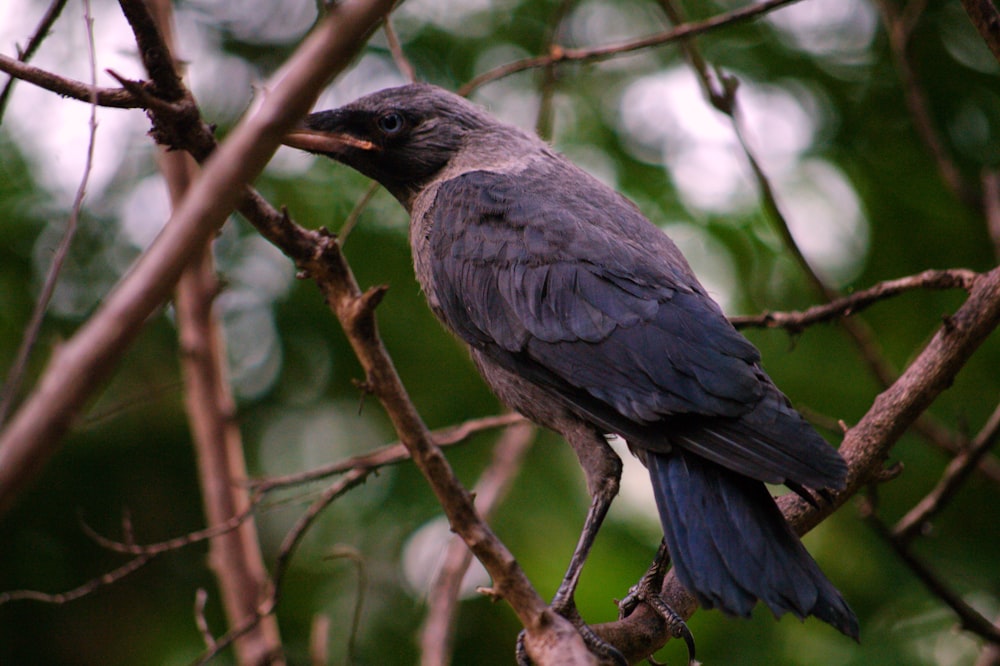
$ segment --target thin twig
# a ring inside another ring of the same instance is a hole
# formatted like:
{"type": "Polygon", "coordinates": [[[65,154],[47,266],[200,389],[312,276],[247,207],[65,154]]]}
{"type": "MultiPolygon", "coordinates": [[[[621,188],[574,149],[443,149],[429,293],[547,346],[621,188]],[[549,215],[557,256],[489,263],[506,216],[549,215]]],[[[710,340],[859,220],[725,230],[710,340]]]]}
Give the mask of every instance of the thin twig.
{"type": "Polygon", "coordinates": [[[1000,644],[1000,629],[971,606],[925,563],[912,552],[904,540],[895,537],[872,509],[867,507],[867,519],[877,533],[883,537],[896,554],[928,589],[931,593],[955,612],[963,628],[991,642],[1000,644]]]}
{"type": "Polygon", "coordinates": [[[916,132],[932,157],[945,184],[959,200],[971,205],[978,205],[974,189],[966,182],[947,146],[936,129],[927,96],[908,54],[909,42],[925,4],[921,2],[910,2],[901,13],[892,0],[878,0],[877,4],[883,20],[897,71],[903,86],[905,100],[916,132]]]}
{"type": "Polygon", "coordinates": [[[410,82],[416,82],[417,78],[416,71],[412,64],[405,55],[397,34],[392,24],[391,16],[383,23],[383,29],[386,36],[387,42],[394,61],[401,74],[410,82]]]}
{"type": "Polygon", "coordinates": [[[183,386],[182,382],[178,380],[171,380],[146,388],[141,392],[132,394],[106,406],[101,405],[99,409],[95,409],[89,412],[82,418],[77,426],[77,430],[84,430],[101,426],[107,422],[129,412],[151,404],[166,397],[179,394],[183,386]]]}
{"type": "Polygon", "coordinates": [[[360,632],[361,620],[365,595],[368,585],[368,578],[366,562],[362,553],[353,547],[341,545],[333,549],[328,556],[328,559],[345,559],[354,564],[357,571],[358,580],[357,585],[357,597],[354,607],[347,645],[346,664],[353,664],[357,657],[357,639],[360,632]]]}
{"type": "Polygon", "coordinates": [[[232,628],[216,640],[216,644],[203,653],[195,663],[204,665],[236,640],[254,629],[262,618],[270,615],[277,609],[283,589],[283,581],[292,557],[302,538],[324,509],[346,492],[364,481],[372,470],[353,470],[325,490],[322,494],[296,522],[286,535],[281,545],[273,570],[273,586],[270,596],[264,600],[253,617],[248,618],[240,625],[232,628]]]}
{"type": "Polygon", "coordinates": [[[157,555],[209,540],[232,531],[236,529],[253,514],[254,508],[261,502],[261,494],[255,494],[250,507],[241,514],[233,516],[224,523],[214,525],[163,541],[149,544],[137,544],[131,539],[120,541],[113,540],[100,534],[85,522],[80,523],[82,531],[99,545],[109,550],[120,553],[134,555],[157,555]]]}
{"type": "Polygon", "coordinates": [[[97,106],[126,109],[142,107],[142,103],[129,91],[118,88],[105,88],[73,80],[25,63],[0,53],[0,71],[18,79],[27,82],[65,97],[89,103],[96,99],[97,106]]]}
{"type": "MultiPolygon", "coordinates": [[[[472,554],[461,538],[455,536],[450,539],[428,593],[427,602],[428,610],[420,633],[421,666],[446,666],[452,662],[455,623],[462,580],[472,561],[472,554]]],[[[534,441],[536,429],[528,423],[508,427],[495,446],[493,459],[481,476],[473,491],[476,507],[483,520],[489,520],[494,510],[502,500],[519,470],[524,457],[534,441]]]]}
{"type": "Polygon", "coordinates": [[[867,289],[857,291],[820,305],[813,306],[803,311],[781,312],[765,312],[759,315],[730,317],[730,321],[738,328],[760,327],[765,328],[783,328],[793,333],[797,333],[812,325],[852,315],[865,309],[875,303],[915,289],[930,289],[934,290],[957,289],[969,291],[979,274],[966,269],[930,270],[911,276],[881,282],[867,289]]]}
{"type": "Polygon", "coordinates": [[[906,543],[919,533],[932,517],[943,509],[976,467],[1000,438],[1000,406],[998,406],[968,447],[955,457],[947,466],[938,484],[899,521],[892,530],[892,537],[906,543]]]}
{"type": "Polygon", "coordinates": [[[799,0],[765,0],[697,22],[688,23],[667,31],[625,43],[589,48],[569,49],[554,44],[547,55],[531,57],[505,64],[475,77],[459,88],[458,94],[467,96],[476,89],[488,83],[522,71],[568,62],[595,62],[691,37],[750,20],[799,0]]]}
{"type": "MultiPolygon", "coordinates": [[[[373,470],[384,466],[398,463],[410,459],[410,454],[405,445],[397,441],[368,453],[352,457],[303,472],[253,481],[251,485],[257,492],[262,493],[278,488],[301,484],[357,469],[373,470]]],[[[503,415],[473,419],[458,425],[430,433],[438,447],[445,447],[459,443],[473,434],[495,428],[505,427],[526,421],[524,417],[518,414],[513,413],[503,415]]]]}
{"type": "MultiPolygon", "coordinates": [[[[67,0],[53,0],[46,11],[24,49],[18,49],[18,60],[23,63],[27,63],[50,33],[52,27],[65,7],[67,0]]],[[[0,93],[0,125],[2,123],[12,90],[17,78],[12,75],[0,93]]]]}
{"type": "Polygon", "coordinates": [[[207,648],[211,649],[215,644],[215,639],[211,632],[205,613],[205,609],[208,598],[208,592],[203,588],[198,588],[196,591],[194,609],[195,623],[200,633],[207,648]]]}
{"type": "Polygon", "coordinates": [[[153,559],[156,554],[143,554],[135,557],[119,567],[90,580],[82,585],[66,592],[50,594],[32,590],[18,590],[0,593],[0,606],[11,602],[28,600],[44,603],[60,605],[68,603],[89,595],[102,587],[114,584],[135,572],[153,559]]]}
{"type": "MultiPolygon", "coordinates": [[[[68,256],[73,239],[77,230],[83,202],[92,169],[96,139],[97,123],[96,115],[97,107],[96,99],[92,96],[88,126],[89,130],[88,143],[83,173],[77,189],[64,232],[45,277],[42,288],[26,328],[16,356],[0,393],[0,427],[2,427],[14,403],[34,347],[37,342],[46,311],[56,288],[62,268],[68,256]]],[[[86,28],[89,63],[93,92],[97,70],[92,19],[89,0],[84,0],[84,20],[86,28]]]]}
{"type": "MultiPolygon", "coordinates": [[[[553,129],[554,101],[558,70],[554,62],[542,68],[538,86],[540,95],[540,102],[535,124],[536,133],[546,141],[551,141],[553,129]]],[[[555,10],[553,15],[548,24],[544,50],[551,54],[561,37],[563,21],[577,0],[562,0],[555,10]]]]}
{"type": "Polygon", "coordinates": [[[361,215],[373,199],[381,185],[376,181],[372,181],[362,196],[358,201],[345,219],[337,235],[342,244],[346,243],[347,238],[360,219],[361,215]]]}

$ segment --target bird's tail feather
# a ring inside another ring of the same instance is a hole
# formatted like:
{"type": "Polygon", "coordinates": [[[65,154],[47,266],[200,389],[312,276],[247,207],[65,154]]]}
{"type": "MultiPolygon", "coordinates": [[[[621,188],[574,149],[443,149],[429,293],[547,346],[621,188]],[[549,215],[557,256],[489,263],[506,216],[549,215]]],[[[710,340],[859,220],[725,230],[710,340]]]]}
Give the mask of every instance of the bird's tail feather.
{"type": "Polygon", "coordinates": [[[857,641],[859,628],[856,616],[790,529],[763,483],[734,473],[676,447],[670,454],[647,452],[647,462],[668,548],[679,580],[707,608],[716,607],[730,614],[747,617],[759,598],[778,616],[790,611],[801,619],[812,614],[857,641]]]}

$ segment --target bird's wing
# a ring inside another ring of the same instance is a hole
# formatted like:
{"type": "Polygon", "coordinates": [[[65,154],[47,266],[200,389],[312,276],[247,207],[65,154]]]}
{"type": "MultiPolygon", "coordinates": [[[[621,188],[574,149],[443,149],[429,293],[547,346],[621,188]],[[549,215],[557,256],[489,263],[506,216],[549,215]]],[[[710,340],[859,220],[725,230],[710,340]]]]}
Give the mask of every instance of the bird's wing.
{"type": "Polygon", "coordinates": [[[526,174],[515,177],[477,170],[441,184],[431,211],[434,291],[448,323],[461,338],[517,372],[559,387],[568,394],[587,396],[609,406],[631,421],[650,424],[677,413],[735,417],[749,410],[764,394],[755,364],[760,358],[755,348],[732,328],[715,303],[704,293],[671,243],[647,237],[657,233],[630,204],[600,187],[581,197],[564,183],[544,181],[526,174]],[[656,249],[670,250],[675,257],[662,257],[656,249]]]}
{"type": "Polygon", "coordinates": [[[841,486],[840,458],[791,407],[758,366],[759,352],[734,329],[696,280],[676,247],[623,198],[595,181],[573,182],[584,174],[567,169],[564,178],[525,173],[515,176],[483,171],[470,172],[441,184],[427,216],[434,296],[448,325],[466,342],[509,371],[551,390],[561,401],[611,431],[623,435],[633,447],[664,451],[677,444],[743,474],[774,484],[789,481],[811,487],[841,486]]]}

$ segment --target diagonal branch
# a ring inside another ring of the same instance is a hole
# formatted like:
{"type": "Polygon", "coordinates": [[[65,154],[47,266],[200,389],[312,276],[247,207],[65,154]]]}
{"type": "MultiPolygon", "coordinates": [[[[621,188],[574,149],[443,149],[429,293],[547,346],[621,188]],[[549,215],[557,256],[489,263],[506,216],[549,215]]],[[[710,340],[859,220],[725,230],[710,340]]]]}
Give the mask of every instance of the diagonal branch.
{"type": "Polygon", "coordinates": [[[992,0],[962,0],[962,4],[981,36],[996,58],[1000,61],[1000,12],[992,0]]]}
{"type": "Polygon", "coordinates": [[[945,603],[958,617],[963,628],[995,644],[1000,644],[1000,629],[984,616],[972,607],[920,558],[912,552],[904,539],[897,536],[878,518],[871,506],[865,506],[864,510],[871,525],[889,544],[896,554],[928,589],[936,597],[945,603]]]}
{"type": "MultiPolygon", "coordinates": [[[[452,662],[455,622],[461,584],[472,560],[472,554],[461,539],[457,536],[450,539],[428,594],[427,605],[428,611],[421,630],[420,638],[421,666],[446,666],[452,662]]],[[[485,521],[504,497],[519,469],[525,455],[535,439],[536,429],[528,423],[521,423],[508,428],[496,443],[492,463],[482,474],[473,491],[477,509],[485,521]]]]}
{"type": "MultiPolygon", "coordinates": [[[[235,417],[236,405],[228,378],[223,332],[213,305],[219,288],[210,239],[181,274],[174,299],[185,387],[184,400],[194,443],[207,525],[218,525],[249,511],[252,504],[248,489],[241,482],[248,476],[240,431],[235,417]]],[[[209,564],[217,580],[229,626],[237,626],[256,614],[257,607],[271,589],[252,515],[233,529],[210,541],[209,564]]],[[[157,91],[168,100],[183,99],[186,91],[174,66],[171,0],[156,0],[148,4],[131,0],[120,1],[134,34],[144,63],[157,91]]],[[[276,616],[270,615],[234,643],[239,664],[283,664],[282,647],[276,616]]],[[[168,184],[172,207],[178,207],[197,174],[197,166],[189,153],[159,149],[157,159],[168,184]]]]}
{"type": "Polygon", "coordinates": [[[951,460],[937,486],[900,520],[891,531],[892,538],[905,542],[917,535],[933,516],[940,512],[980,462],[996,444],[1000,436],[1000,406],[998,406],[969,446],[951,460]]]}
{"type": "MultiPolygon", "coordinates": [[[[39,335],[46,311],[56,288],[62,268],[69,254],[70,248],[77,229],[82,206],[92,169],[95,149],[97,125],[96,111],[97,105],[93,86],[91,92],[91,110],[88,124],[89,136],[84,169],[64,231],[44,280],[42,288],[25,331],[14,361],[0,392],[0,428],[4,424],[17,395],[32,352],[39,335]]],[[[89,1],[85,6],[85,18],[89,60],[92,82],[96,80],[97,69],[92,22],[89,1]]]]}
{"type": "Polygon", "coordinates": [[[216,231],[244,195],[246,184],[258,175],[279,144],[284,132],[310,108],[323,84],[335,73],[346,67],[377,22],[393,6],[391,0],[358,0],[336,4],[328,17],[289,60],[258,112],[245,118],[222,144],[155,242],[76,334],[54,353],[37,386],[0,436],[0,512],[4,511],[57,450],[62,438],[90,397],[108,377],[116,362],[138,333],[146,319],[166,301],[189,258],[216,231]]]}
{"type": "MultiPolygon", "coordinates": [[[[847,432],[840,448],[849,466],[847,487],[833,496],[829,504],[813,507],[789,493],[779,498],[778,503],[786,519],[797,533],[803,534],[813,528],[868,483],[877,479],[893,445],[942,392],[952,384],[957,374],[977,348],[1000,324],[1000,268],[996,268],[976,280],[965,303],[942,325],[928,344],[896,381],[876,398],[872,406],[861,420],[847,432]]],[[[661,648],[670,637],[660,617],[643,604],[631,615],[623,620],[596,626],[595,630],[605,639],[619,647],[632,664],[661,648]]],[[[688,618],[698,605],[671,574],[664,583],[664,600],[679,613],[688,618]]]]}
{"type": "Polygon", "coordinates": [[[510,605],[527,631],[526,645],[535,663],[592,663],[593,658],[579,635],[569,622],[552,611],[535,590],[513,555],[476,513],[470,494],[462,485],[413,406],[378,333],[373,310],[385,292],[380,286],[362,293],[335,237],[321,232],[302,232],[313,234],[316,244],[311,256],[298,260],[299,267],[317,282],[328,304],[336,315],[366,375],[365,385],[382,404],[413,461],[429,483],[451,526],[491,575],[495,592],[510,605]]]}
{"type": "MultiPolygon", "coordinates": [[[[65,7],[67,0],[53,0],[40,21],[36,29],[23,49],[19,48],[17,60],[23,63],[27,63],[41,45],[65,7]]],[[[5,113],[11,93],[17,78],[12,76],[0,92],[0,124],[5,113]]]]}

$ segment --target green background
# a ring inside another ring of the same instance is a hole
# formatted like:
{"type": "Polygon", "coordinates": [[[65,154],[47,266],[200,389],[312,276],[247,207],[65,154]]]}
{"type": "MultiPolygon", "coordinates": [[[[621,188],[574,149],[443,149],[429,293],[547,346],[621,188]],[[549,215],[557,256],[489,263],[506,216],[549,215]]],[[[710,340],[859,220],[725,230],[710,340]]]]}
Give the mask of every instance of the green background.
{"type": "MultiPolygon", "coordinates": [[[[997,261],[978,202],[960,202],[943,184],[935,163],[917,136],[877,7],[863,1],[832,5],[805,1],[797,9],[822,13],[811,23],[758,22],[717,31],[699,41],[707,60],[740,79],[742,98],[778,130],[750,138],[763,149],[803,118],[810,129],[769,174],[804,237],[824,231],[809,224],[854,222],[826,267],[844,291],[934,268],[990,269],[997,261]],[[810,206],[796,207],[795,176],[804,173],[840,187],[810,206]]],[[[67,591],[123,563],[84,535],[79,520],[114,538],[127,512],[141,542],[157,541],[202,528],[199,491],[183,407],[172,309],[155,316],[42,476],[0,522],[0,590],[67,591]]],[[[755,200],[748,167],[730,143],[721,146],[719,170],[738,174],[731,199],[707,203],[687,189],[678,170],[695,162],[706,139],[677,122],[726,123],[716,112],[667,87],[657,109],[627,127],[622,102],[638,83],[690,76],[677,47],[668,45],[595,64],[566,64],[554,72],[552,142],[636,201],[651,220],[670,229],[733,315],[805,308],[818,301],[755,200]]],[[[299,471],[388,443],[395,437],[376,400],[359,403],[359,366],[313,283],[294,280],[291,266],[234,218],[217,240],[218,266],[227,286],[218,304],[228,331],[241,428],[254,475],[299,471]]],[[[775,619],[761,606],[749,622],[700,611],[689,622],[706,664],[972,664],[982,641],[954,629],[957,618],[916,580],[861,518],[853,500],[806,538],[806,544],[861,618],[860,646],[815,620],[775,619]]],[[[291,663],[307,663],[311,619],[320,612],[331,616],[331,660],[341,664],[356,597],[357,571],[348,561],[328,559],[334,546],[352,546],[363,555],[368,580],[358,641],[358,664],[415,664],[424,599],[403,574],[409,538],[441,513],[421,476],[407,463],[377,474],[326,511],[296,554],[277,617],[291,663]]],[[[198,587],[210,593],[206,614],[213,632],[222,634],[224,622],[203,543],[163,556],[127,579],[64,606],[19,602],[0,607],[0,664],[183,664],[203,650],[192,608],[198,587]]],[[[463,348],[432,319],[413,277],[403,210],[381,190],[346,241],[345,252],[362,286],[390,285],[377,315],[384,340],[419,411],[433,429],[502,410],[478,378],[463,348]]],[[[163,199],[142,112],[102,110],[99,130],[122,137],[107,177],[90,190],[69,264],[28,373],[36,378],[54,344],[72,334],[139,251],[126,223],[165,217],[147,198],[163,199]],[[126,114],[130,130],[115,129],[126,114]]],[[[18,99],[29,87],[21,83],[0,132],[0,368],[9,368],[68,209],[68,189],[52,176],[61,156],[41,143],[18,99]]],[[[313,3],[207,2],[178,2],[178,31],[194,92],[221,137],[250,102],[254,81],[263,81],[288,54],[310,22],[313,3]]],[[[934,124],[968,184],[977,188],[981,171],[998,166],[998,67],[957,2],[930,2],[912,36],[908,59],[918,73],[934,124]]],[[[440,3],[412,1],[399,10],[395,24],[418,77],[453,89],[494,65],[545,51],[560,2],[440,3]]],[[[539,437],[494,521],[495,529],[545,596],[555,592],[588,504],[582,476],[568,447],[548,432],[539,437]]],[[[794,336],[778,331],[748,331],[775,382],[807,413],[856,423],[880,389],[839,327],[820,324],[794,336]]],[[[996,483],[974,474],[914,549],[961,595],[989,618],[1000,614],[996,483]]],[[[619,501],[602,531],[578,592],[580,612],[593,623],[614,619],[614,603],[644,571],[660,537],[655,517],[638,502],[619,501]]],[[[284,152],[256,186],[306,226],[338,229],[369,183],[346,168],[284,152]]],[[[901,370],[962,300],[962,293],[920,291],[877,304],[864,314],[890,364],[901,370]]],[[[569,47],[614,43],[663,29],[656,2],[570,2],[556,41],[569,47]]],[[[993,335],[930,411],[959,436],[976,433],[1000,397],[1000,341],[993,335]]],[[[455,664],[510,664],[519,625],[507,606],[472,596],[460,607],[455,664]]],[[[892,451],[905,472],[879,489],[880,513],[891,525],[934,486],[949,458],[910,433],[892,451]]],[[[327,106],[402,80],[379,33],[350,73],[323,98],[327,106]]],[[[531,70],[489,85],[472,97],[514,120],[534,121],[543,74],[531,70]]],[[[319,486],[308,486],[271,503],[259,518],[265,556],[271,566],[282,537],[319,486]]],[[[85,54],[78,7],[72,4],[39,55],[72,66],[64,51],[85,54]]],[[[470,487],[489,460],[495,434],[486,433],[448,451],[449,460],[470,487]]],[[[98,25],[122,32],[114,3],[95,2],[98,25]]],[[[84,121],[61,131],[75,138],[64,150],[81,153],[88,132],[84,121]]],[[[699,2],[697,19],[736,6],[699,2]]],[[[32,25],[47,3],[21,0],[32,25]]],[[[683,647],[672,643],[658,657],[679,664],[683,647]]],[[[28,33],[5,33],[4,52],[28,33]]],[[[47,95],[52,107],[86,106],[47,95]]]]}

